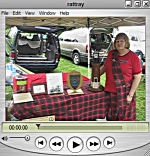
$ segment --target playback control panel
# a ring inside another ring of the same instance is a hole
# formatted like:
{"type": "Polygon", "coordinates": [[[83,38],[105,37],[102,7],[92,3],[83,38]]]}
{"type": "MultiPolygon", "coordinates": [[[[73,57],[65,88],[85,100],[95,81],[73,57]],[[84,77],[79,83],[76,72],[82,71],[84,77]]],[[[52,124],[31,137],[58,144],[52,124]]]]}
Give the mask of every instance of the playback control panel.
{"type": "Polygon", "coordinates": [[[68,140],[65,139],[65,141],[62,137],[58,136],[53,136],[53,137],[49,139],[45,137],[41,136],[35,138],[31,140],[32,136],[31,138],[29,135],[27,135],[23,137],[13,137],[3,136],[1,139],[3,143],[8,142],[12,143],[13,142],[23,141],[22,139],[27,142],[31,142],[30,141],[34,144],[31,145],[36,147],[36,148],[41,150],[41,152],[44,152],[44,148],[45,149],[49,148],[51,150],[49,151],[58,152],[59,150],[60,154],[62,150],[63,152],[63,149],[68,150],[68,152],[75,153],[79,153],[85,148],[92,152],[96,152],[96,151],[100,150],[101,146],[105,147],[107,149],[112,149],[115,145],[115,140],[114,138],[109,136],[105,138],[103,140],[95,136],[92,136],[86,139],[87,140],[80,138],[82,137],[75,136],[71,136],[73,137],[68,138],[68,140]]]}
{"type": "Polygon", "coordinates": [[[147,139],[143,139],[140,143],[139,140],[139,133],[145,137],[143,138],[148,138],[147,136],[149,133],[149,123],[145,122],[132,123],[118,122],[114,123],[98,122],[56,122],[2,122],[2,132],[0,138],[0,142],[3,144],[16,149],[19,149],[30,152],[50,154],[55,154],[68,155],[72,153],[75,155],[93,154],[91,153],[100,154],[111,153],[121,151],[133,149],[137,147],[135,142],[139,142],[139,146],[147,143],[147,139]],[[128,144],[131,146],[126,146],[128,144]]]}
{"type": "MultiPolygon", "coordinates": [[[[84,148],[84,144],[82,139],[79,137],[75,136],[73,137],[72,137],[68,140],[67,145],[68,150],[73,153],[79,153],[84,148]]],[[[86,145],[85,145],[88,149],[88,150],[92,151],[96,151],[100,149],[101,145],[101,140],[99,138],[92,136],[93,137],[88,138],[86,142],[86,145]]],[[[49,145],[52,150],[55,151],[60,151],[65,146],[64,143],[63,139],[59,137],[56,136],[54,137],[49,141],[49,145]]],[[[105,147],[110,149],[111,147],[112,149],[115,145],[115,139],[111,137],[108,137],[104,139],[103,143],[105,147]]],[[[47,144],[47,140],[43,137],[39,137],[35,140],[35,144],[37,148],[44,148],[47,144]]]]}

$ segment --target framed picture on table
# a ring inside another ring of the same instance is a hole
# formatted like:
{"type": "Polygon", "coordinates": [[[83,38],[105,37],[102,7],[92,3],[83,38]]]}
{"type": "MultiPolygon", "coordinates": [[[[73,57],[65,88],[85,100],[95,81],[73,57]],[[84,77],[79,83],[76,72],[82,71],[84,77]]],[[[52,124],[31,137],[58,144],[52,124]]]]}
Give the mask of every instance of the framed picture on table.
{"type": "Polygon", "coordinates": [[[37,84],[31,84],[31,93],[33,96],[36,95],[47,94],[47,87],[46,83],[41,83],[37,84]]]}
{"type": "Polygon", "coordinates": [[[54,94],[52,95],[56,94],[60,94],[64,93],[63,84],[63,77],[62,73],[48,73],[50,74],[46,74],[47,86],[47,90],[48,94],[54,94]]]}

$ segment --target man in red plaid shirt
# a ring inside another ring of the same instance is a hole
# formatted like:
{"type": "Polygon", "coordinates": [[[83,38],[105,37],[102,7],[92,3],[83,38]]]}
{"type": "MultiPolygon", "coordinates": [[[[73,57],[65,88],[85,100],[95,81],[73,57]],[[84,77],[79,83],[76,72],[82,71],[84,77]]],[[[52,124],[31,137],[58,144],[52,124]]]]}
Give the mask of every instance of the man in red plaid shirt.
{"type": "Polygon", "coordinates": [[[136,107],[135,92],[139,84],[141,78],[140,74],[142,70],[141,71],[140,61],[137,55],[129,49],[130,45],[129,40],[126,34],[125,33],[121,33],[116,36],[114,43],[114,46],[115,50],[110,51],[106,60],[104,64],[100,69],[100,75],[101,75],[106,72],[106,81],[105,90],[109,97],[107,101],[107,109],[106,116],[107,120],[112,121],[136,121],[136,107]]]}

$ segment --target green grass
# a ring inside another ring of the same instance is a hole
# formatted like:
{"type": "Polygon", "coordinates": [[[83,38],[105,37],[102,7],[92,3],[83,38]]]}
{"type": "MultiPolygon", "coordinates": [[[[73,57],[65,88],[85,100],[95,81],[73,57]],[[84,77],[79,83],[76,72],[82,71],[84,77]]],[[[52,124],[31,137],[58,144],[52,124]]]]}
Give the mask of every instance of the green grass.
{"type": "Polygon", "coordinates": [[[137,111],[137,121],[145,121],[145,76],[146,75],[142,76],[142,81],[140,83],[136,92],[136,97],[137,103],[136,101],[137,111]]]}
{"type": "Polygon", "coordinates": [[[13,91],[12,87],[10,86],[6,86],[6,98],[7,100],[11,100],[12,99],[13,91]],[[7,95],[7,93],[8,93],[8,94],[7,95]]]}
{"type": "MultiPolygon", "coordinates": [[[[73,64],[72,61],[73,60],[69,60],[66,58],[61,58],[58,66],[54,71],[51,72],[56,73],[71,72],[72,70],[76,70],[78,71],[83,75],[90,78],[89,73],[88,75],[88,71],[87,64],[77,65],[73,64]]],[[[137,102],[136,101],[137,109],[137,121],[145,121],[145,78],[144,80],[140,82],[139,86],[136,92],[136,96],[137,102]]],[[[11,87],[6,87],[6,92],[11,94],[7,95],[6,94],[6,99],[11,99],[12,97],[12,93],[13,91],[11,87]]],[[[100,80],[102,85],[104,86],[105,85],[105,81],[106,77],[104,73],[103,75],[102,75],[100,80]]],[[[90,73],[91,73],[91,68],[89,69],[90,73]]]]}

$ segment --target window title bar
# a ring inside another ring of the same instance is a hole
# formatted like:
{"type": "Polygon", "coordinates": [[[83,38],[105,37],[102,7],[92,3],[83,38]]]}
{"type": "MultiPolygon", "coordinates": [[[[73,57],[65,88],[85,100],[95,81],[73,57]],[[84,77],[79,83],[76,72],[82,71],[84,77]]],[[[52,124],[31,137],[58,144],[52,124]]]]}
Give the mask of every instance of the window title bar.
{"type": "Polygon", "coordinates": [[[58,9],[59,8],[70,9],[74,8],[73,9],[77,8],[78,9],[90,9],[98,8],[96,9],[103,8],[113,8],[125,8],[125,6],[126,0],[112,0],[114,1],[107,0],[103,1],[105,0],[75,0],[77,1],[71,0],[62,0],[64,1],[57,0],[51,1],[53,0],[46,0],[38,1],[38,3],[34,0],[31,1],[31,0],[22,1],[21,4],[19,0],[14,0],[12,1],[6,0],[1,2],[0,9],[4,8],[7,9],[11,9],[11,8],[15,9],[19,8],[20,9],[24,9],[29,8],[34,9],[45,8],[43,9],[52,8],[58,9]]]}

